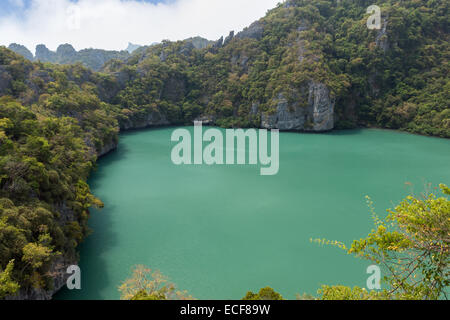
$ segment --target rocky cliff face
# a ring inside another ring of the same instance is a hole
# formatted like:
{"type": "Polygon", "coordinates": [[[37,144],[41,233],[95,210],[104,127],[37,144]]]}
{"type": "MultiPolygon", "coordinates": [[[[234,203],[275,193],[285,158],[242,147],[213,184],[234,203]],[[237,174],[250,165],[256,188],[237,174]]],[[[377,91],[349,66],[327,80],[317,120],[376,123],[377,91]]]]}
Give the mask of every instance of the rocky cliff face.
{"type": "Polygon", "coordinates": [[[36,46],[35,59],[35,60],[45,62],[55,62],[56,57],[56,53],[49,50],[45,45],[41,44],[40,44],[36,46]]]}
{"type": "Polygon", "coordinates": [[[7,297],[6,300],[51,300],[54,294],[63,288],[66,284],[67,280],[70,275],[66,272],[68,267],[71,265],[75,265],[78,263],[75,261],[70,261],[62,257],[57,259],[56,259],[49,272],[52,278],[53,285],[53,289],[47,291],[39,288],[29,288],[25,290],[20,290],[17,295],[7,297]]]}
{"type": "Polygon", "coordinates": [[[27,59],[31,61],[34,59],[33,54],[24,46],[19,44],[13,43],[9,45],[8,48],[16,53],[21,55],[27,59]]]}
{"type": "Polygon", "coordinates": [[[253,23],[248,27],[244,28],[244,30],[240,32],[236,35],[237,38],[242,39],[248,38],[253,39],[260,40],[262,37],[264,32],[264,28],[263,24],[259,21],[257,21],[253,23]]]}
{"type": "Polygon", "coordinates": [[[379,47],[385,52],[389,50],[389,41],[387,31],[388,21],[388,17],[384,17],[382,22],[382,26],[380,31],[378,33],[376,39],[376,46],[379,47]]]}
{"type": "Polygon", "coordinates": [[[141,129],[149,127],[171,125],[164,114],[155,111],[155,112],[149,114],[143,117],[132,117],[126,121],[120,122],[120,126],[121,130],[128,130],[141,129]]]}
{"type": "Polygon", "coordinates": [[[290,130],[301,131],[319,132],[332,130],[334,127],[334,108],[335,104],[334,100],[331,96],[328,88],[324,84],[311,81],[308,90],[308,101],[306,106],[301,101],[297,101],[292,104],[290,104],[283,94],[280,94],[276,102],[276,111],[272,114],[262,113],[261,118],[261,127],[268,129],[278,129],[286,131],[290,130]]]}
{"type": "Polygon", "coordinates": [[[16,44],[12,44],[8,47],[13,51],[23,56],[30,61],[37,61],[64,64],[72,64],[80,62],[95,71],[99,71],[107,61],[114,59],[125,60],[130,57],[130,53],[127,51],[112,51],[96,49],[85,49],[78,51],[75,50],[72,45],[68,44],[60,45],[55,52],[48,49],[45,45],[41,44],[36,46],[36,51],[35,56],[25,47],[22,45],[16,44]]]}

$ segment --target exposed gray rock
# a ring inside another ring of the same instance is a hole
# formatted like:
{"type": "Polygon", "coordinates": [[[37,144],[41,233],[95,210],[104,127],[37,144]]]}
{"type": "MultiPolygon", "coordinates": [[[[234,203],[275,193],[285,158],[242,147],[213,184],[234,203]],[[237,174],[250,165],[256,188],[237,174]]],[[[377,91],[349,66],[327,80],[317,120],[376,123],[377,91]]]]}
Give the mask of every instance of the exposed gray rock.
{"type": "Polygon", "coordinates": [[[159,57],[161,61],[161,62],[165,62],[167,58],[167,57],[164,51],[161,51],[161,53],[159,57]]]}
{"type": "Polygon", "coordinates": [[[196,49],[202,49],[208,47],[209,45],[214,43],[214,42],[204,38],[200,37],[196,36],[198,37],[189,38],[184,41],[190,42],[193,44],[196,49]]]}
{"type": "Polygon", "coordinates": [[[36,288],[22,289],[15,295],[7,297],[6,300],[51,300],[53,295],[65,286],[68,278],[71,275],[66,272],[68,267],[71,265],[78,265],[76,260],[65,259],[64,257],[58,257],[54,262],[48,274],[53,278],[53,288],[47,291],[40,288],[36,288]]]}
{"type": "Polygon", "coordinates": [[[60,61],[61,60],[71,60],[75,57],[77,53],[73,46],[69,44],[63,44],[59,46],[58,47],[56,52],[57,56],[61,57],[60,61]]]}
{"type": "Polygon", "coordinates": [[[223,35],[220,39],[215,42],[212,46],[213,49],[217,49],[222,47],[223,45],[223,40],[224,42],[223,35]]]}
{"type": "Polygon", "coordinates": [[[44,45],[42,44],[40,44],[36,46],[36,48],[35,59],[38,61],[47,62],[51,62],[55,61],[56,57],[56,53],[51,51],[44,45]]]}
{"type": "Polygon", "coordinates": [[[253,115],[258,115],[259,109],[259,103],[253,103],[251,109],[250,114],[253,115]]]}
{"type": "Polygon", "coordinates": [[[261,127],[268,129],[293,130],[304,130],[307,119],[307,109],[304,108],[297,105],[289,108],[288,102],[284,95],[280,94],[277,99],[276,104],[277,102],[276,112],[273,114],[267,114],[263,113],[261,119],[261,127]]]}
{"type": "Polygon", "coordinates": [[[126,51],[128,51],[130,54],[133,53],[133,52],[143,46],[135,44],[133,44],[129,42],[128,44],[128,48],[127,46],[126,51]]]}
{"type": "Polygon", "coordinates": [[[79,62],[95,71],[99,71],[107,61],[112,59],[125,60],[131,56],[127,51],[110,51],[98,49],[84,49],[77,52],[71,44],[64,44],[59,46],[56,52],[50,51],[46,46],[41,44],[36,47],[36,55],[35,60],[54,63],[65,64],[73,64],[79,62]]]}
{"type": "Polygon", "coordinates": [[[226,46],[234,37],[234,31],[230,31],[229,35],[226,37],[223,43],[223,46],[226,46]]]}
{"type": "Polygon", "coordinates": [[[27,48],[24,46],[19,44],[13,43],[9,45],[8,48],[9,49],[31,61],[35,60],[34,59],[34,57],[31,51],[27,48]]]}
{"type": "Polygon", "coordinates": [[[262,23],[258,21],[257,21],[253,23],[248,27],[247,27],[236,35],[236,38],[241,39],[249,38],[258,40],[262,38],[264,32],[264,28],[262,23]]]}
{"type": "Polygon", "coordinates": [[[379,47],[385,52],[388,50],[389,50],[389,44],[387,32],[388,18],[386,17],[383,21],[383,25],[381,29],[378,33],[376,39],[376,46],[379,47]]]}
{"type": "Polygon", "coordinates": [[[117,142],[113,141],[108,142],[110,143],[106,143],[98,153],[97,156],[100,157],[101,157],[117,149],[117,142]]]}
{"type": "Polygon", "coordinates": [[[329,89],[323,84],[311,81],[309,85],[308,103],[306,107],[298,102],[289,105],[288,101],[283,94],[279,95],[276,102],[276,110],[274,114],[269,114],[263,113],[261,117],[261,128],[272,129],[304,131],[308,131],[319,132],[332,130],[334,127],[334,101],[330,95],[329,89]]]}
{"type": "Polygon", "coordinates": [[[167,119],[162,113],[158,112],[154,112],[149,114],[144,118],[140,119],[138,118],[134,118],[133,120],[133,117],[124,122],[120,123],[121,130],[128,130],[139,129],[156,126],[161,126],[170,125],[170,123],[167,119]]]}
{"type": "MultiPolygon", "coordinates": [[[[319,83],[311,82],[309,89],[308,109],[311,114],[312,111],[312,120],[313,126],[311,131],[316,131],[316,132],[333,130],[334,126],[334,114],[335,100],[331,97],[329,89],[323,84],[319,83]]],[[[306,130],[310,130],[309,128],[305,128],[306,130]]]]}

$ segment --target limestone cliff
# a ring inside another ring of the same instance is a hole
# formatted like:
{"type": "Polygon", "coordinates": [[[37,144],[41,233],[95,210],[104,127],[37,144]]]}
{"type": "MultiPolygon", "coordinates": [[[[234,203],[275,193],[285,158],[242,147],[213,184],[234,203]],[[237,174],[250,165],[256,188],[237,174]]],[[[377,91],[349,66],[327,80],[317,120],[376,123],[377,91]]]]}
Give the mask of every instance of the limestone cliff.
{"type": "Polygon", "coordinates": [[[266,113],[262,113],[261,118],[261,127],[268,129],[278,129],[286,131],[288,130],[317,132],[328,131],[334,129],[334,100],[330,95],[330,90],[323,84],[312,81],[309,83],[307,104],[302,104],[299,100],[290,104],[283,94],[280,94],[276,102],[276,111],[272,114],[266,113]]]}
{"type": "Polygon", "coordinates": [[[121,130],[125,130],[141,129],[154,126],[159,126],[170,125],[170,123],[167,119],[164,114],[156,111],[142,116],[133,116],[126,120],[120,123],[121,130]]]}

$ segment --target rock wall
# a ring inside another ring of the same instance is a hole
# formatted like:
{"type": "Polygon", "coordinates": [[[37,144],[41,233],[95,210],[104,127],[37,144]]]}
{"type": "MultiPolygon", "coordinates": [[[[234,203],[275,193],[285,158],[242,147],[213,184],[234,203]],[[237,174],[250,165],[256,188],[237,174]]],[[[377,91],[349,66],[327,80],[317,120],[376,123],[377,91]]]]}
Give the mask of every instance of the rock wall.
{"type": "Polygon", "coordinates": [[[132,117],[126,121],[120,122],[120,129],[126,131],[126,130],[141,129],[154,126],[161,126],[170,125],[170,122],[166,118],[164,114],[158,112],[154,112],[149,114],[143,118],[134,118],[132,117]]]}
{"type": "Polygon", "coordinates": [[[66,284],[67,280],[70,275],[66,273],[68,266],[73,265],[77,265],[77,261],[71,260],[67,260],[64,256],[56,259],[51,268],[49,272],[53,279],[53,289],[47,291],[39,288],[31,288],[23,289],[19,290],[17,295],[7,297],[6,300],[52,300],[53,295],[63,288],[66,284]]]}
{"type": "Polygon", "coordinates": [[[283,94],[280,94],[277,100],[275,114],[261,113],[261,127],[267,129],[279,129],[283,131],[301,131],[320,132],[332,130],[334,127],[334,112],[335,100],[331,97],[329,89],[324,84],[311,81],[309,85],[308,102],[306,107],[299,101],[290,104],[283,94]]]}

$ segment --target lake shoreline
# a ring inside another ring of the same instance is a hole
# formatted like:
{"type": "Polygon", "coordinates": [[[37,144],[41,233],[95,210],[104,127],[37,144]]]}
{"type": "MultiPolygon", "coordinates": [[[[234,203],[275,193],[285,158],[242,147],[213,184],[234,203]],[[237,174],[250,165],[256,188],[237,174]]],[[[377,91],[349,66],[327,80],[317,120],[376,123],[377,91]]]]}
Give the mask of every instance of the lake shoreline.
{"type": "MultiPolygon", "coordinates": [[[[85,293],[92,298],[117,299],[116,286],[126,277],[132,264],[147,264],[169,276],[182,289],[192,290],[196,298],[241,298],[247,290],[271,284],[287,297],[294,297],[294,288],[314,293],[316,279],[323,283],[339,280],[339,276],[328,277],[327,265],[313,263],[316,255],[322,260],[333,256],[335,266],[346,265],[345,258],[337,251],[312,246],[307,239],[322,236],[334,239],[350,241],[367,233],[370,216],[365,206],[364,194],[373,195],[381,212],[403,197],[402,185],[407,179],[420,186],[420,178],[409,179],[408,173],[417,171],[416,177],[431,175],[433,183],[445,182],[445,176],[436,174],[448,149],[440,147],[445,140],[430,140],[416,139],[417,135],[374,128],[359,130],[351,134],[342,134],[345,130],[336,130],[331,133],[307,135],[280,133],[282,164],[280,174],[265,181],[250,167],[175,167],[170,162],[170,129],[180,126],[165,126],[122,132],[121,146],[108,157],[104,157],[88,182],[94,194],[104,201],[106,207],[102,213],[92,212],[89,225],[94,232],[82,247],[80,265],[94,285],[99,281],[101,289],[85,293]],[[260,241],[251,246],[255,256],[240,255],[238,260],[222,249],[221,234],[234,234],[226,237],[226,242],[234,252],[248,241],[260,241]],[[254,264],[265,257],[276,264],[270,268],[280,268],[276,274],[285,274],[282,281],[274,281],[273,276],[256,270],[251,274],[246,273],[259,267],[254,264]],[[245,275],[244,286],[229,280],[230,291],[211,293],[211,286],[227,289],[220,284],[221,278],[233,277],[233,273],[238,278],[245,275]],[[262,234],[283,230],[279,237],[284,240],[276,245],[263,242],[262,234]],[[279,245],[297,243],[299,234],[301,247],[288,254],[279,250],[279,245]],[[430,147],[439,160],[434,168],[427,168],[430,147]],[[404,156],[412,147],[416,156],[405,165],[404,156]],[[296,266],[309,270],[307,279],[295,272],[296,266]],[[197,280],[197,271],[211,275],[206,282],[197,280]],[[189,265],[197,267],[188,270],[193,274],[186,278],[183,270],[189,265]],[[103,268],[106,276],[88,275],[103,268]],[[152,244],[148,249],[136,247],[139,243],[152,244]],[[226,266],[226,272],[220,277],[214,274],[226,266]],[[290,285],[287,277],[295,275],[296,282],[290,285]],[[188,189],[183,187],[186,180],[194,182],[188,189]],[[256,230],[256,234],[247,235],[247,227],[256,230]],[[197,254],[204,251],[209,260],[205,260],[197,254]],[[301,255],[313,261],[305,265],[301,255]],[[343,223],[349,219],[357,219],[358,223],[343,223]],[[324,193],[329,199],[325,202],[320,200],[324,193]],[[267,252],[258,251],[263,243],[267,252]],[[293,265],[282,262],[294,259],[293,265]],[[316,269],[322,275],[315,279],[316,269]],[[330,213],[344,215],[340,219],[330,213]],[[175,239],[191,239],[181,243],[175,239]],[[333,203],[342,203],[337,206],[327,207],[333,203]],[[225,201],[230,196],[234,201],[225,201]],[[239,267],[242,262],[248,267],[239,267]],[[272,228],[263,232],[268,225],[272,228]],[[230,182],[233,188],[226,187],[230,182]]],[[[359,267],[350,262],[351,271],[342,278],[352,284],[363,285],[352,281],[352,273],[359,274],[359,267]]],[[[59,296],[69,298],[69,292],[59,296]]]]}

